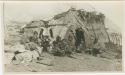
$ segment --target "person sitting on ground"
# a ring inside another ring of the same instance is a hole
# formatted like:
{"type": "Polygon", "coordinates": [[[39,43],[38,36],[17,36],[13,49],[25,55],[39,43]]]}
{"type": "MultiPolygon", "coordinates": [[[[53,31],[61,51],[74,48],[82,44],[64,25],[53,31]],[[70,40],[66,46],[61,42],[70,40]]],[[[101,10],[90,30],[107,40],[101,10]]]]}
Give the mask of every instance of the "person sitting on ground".
{"type": "Polygon", "coordinates": [[[52,53],[57,56],[65,56],[63,55],[65,54],[62,46],[62,44],[63,46],[62,41],[60,36],[57,36],[55,41],[53,41],[53,48],[52,53]]]}
{"type": "Polygon", "coordinates": [[[44,52],[48,52],[48,51],[50,47],[50,41],[49,36],[44,36],[44,40],[43,38],[42,43],[43,50],[44,52]]]}
{"type": "Polygon", "coordinates": [[[93,49],[92,50],[92,55],[95,56],[96,56],[101,53],[100,50],[101,52],[101,47],[99,42],[96,42],[94,45],[93,49]]]}
{"type": "Polygon", "coordinates": [[[92,52],[92,48],[86,48],[84,52],[87,54],[90,54],[91,56],[92,52]]]}
{"type": "Polygon", "coordinates": [[[63,41],[64,46],[65,50],[64,48],[65,52],[66,57],[67,56],[71,56],[71,55],[73,51],[71,46],[68,41],[67,42],[65,38],[63,41]]]}

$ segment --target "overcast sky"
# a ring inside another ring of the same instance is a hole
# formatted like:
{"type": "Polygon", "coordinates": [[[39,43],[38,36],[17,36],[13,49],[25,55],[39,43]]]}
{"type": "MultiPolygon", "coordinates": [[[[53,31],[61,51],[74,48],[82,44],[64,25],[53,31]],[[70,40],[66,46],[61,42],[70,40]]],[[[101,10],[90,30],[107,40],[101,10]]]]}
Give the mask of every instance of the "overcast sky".
{"type": "Polygon", "coordinates": [[[96,10],[97,12],[101,12],[105,14],[106,17],[110,19],[113,23],[117,25],[116,27],[120,28],[121,29],[122,29],[123,23],[123,13],[124,15],[123,8],[123,4],[122,2],[118,2],[112,1],[114,2],[107,1],[107,2],[102,1],[98,2],[93,1],[89,2],[85,1],[83,2],[8,2],[3,5],[5,5],[4,8],[5,8],[4,11],[4,15],[5,13],[4,18],[6,23],[10,22],[11,21],[28,22],[32,20],[37,20],[41,19],[46,20],[50,19],[55,15],[62,12],[67,11],[70,7],[74,7],[78,9],[84,9],[88,11],[92,11],[96,10]]]}

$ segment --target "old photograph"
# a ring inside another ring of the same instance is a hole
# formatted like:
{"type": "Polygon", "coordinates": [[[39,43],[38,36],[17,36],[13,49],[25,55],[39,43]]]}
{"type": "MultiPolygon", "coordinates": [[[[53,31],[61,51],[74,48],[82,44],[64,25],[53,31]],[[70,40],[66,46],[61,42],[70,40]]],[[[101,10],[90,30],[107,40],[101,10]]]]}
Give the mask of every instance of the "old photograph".
{"type": "Polygon", "coordinates": [[[121,72],[123,71],[122,50],[122,38],[123,16],[124,12],[123,11],[123,3],[120,1],[76,1],[78,2],[72,1],[60,2],[54,1],[43,1],[37,2],[33,1],[35,2],[4,2],[3,5],[3,16],[4,38],[4,55],[3,59],[4,63],[4,71],[7,72],[21,72],[25,73],[34,72],[86,72],[121,72]]]}

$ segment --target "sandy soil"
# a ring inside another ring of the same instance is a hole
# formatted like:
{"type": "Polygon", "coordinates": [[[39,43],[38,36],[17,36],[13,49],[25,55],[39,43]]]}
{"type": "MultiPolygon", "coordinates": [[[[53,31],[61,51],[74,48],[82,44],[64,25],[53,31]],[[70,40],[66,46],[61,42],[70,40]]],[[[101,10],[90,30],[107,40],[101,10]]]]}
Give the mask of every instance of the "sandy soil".
{"type": "MultiPolygon", "coordinates": [[[[116,61],[118,60],[113,60],[104,58],[96,57],[82,53],[83,54],[79,54],[77,53],[72,56],[74,57],[66,57],[68,56],[63,57],[53,56],[49,54],[45,53],[47,54],[44,54],[44,59],[41,61],[44,63],[39,63],[31,62],[28,64],[13,65],[12,63],[7,63],[5,63],[5,71],[8,72],[87,72],[85,71],[89,72],[87,71],[91,72],[95,71],[102,72],[106,71],[109,72],[114,71],[112,72],[117,71],[122,71],[122,66],[121,62],[116,61]]],[[[12,54],[5,54],[5,56],[6,60],[4,61],[8,62],[6,61],[10,62],[10,60],[11,56],[10,58],[6,55],[12,56],[10,55],[12,54]]]]}

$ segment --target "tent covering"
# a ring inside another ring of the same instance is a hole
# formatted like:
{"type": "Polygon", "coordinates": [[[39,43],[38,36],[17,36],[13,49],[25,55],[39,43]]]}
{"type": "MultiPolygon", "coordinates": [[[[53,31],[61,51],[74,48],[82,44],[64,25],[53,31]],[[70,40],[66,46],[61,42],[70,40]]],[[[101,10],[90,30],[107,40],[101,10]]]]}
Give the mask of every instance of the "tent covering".
{"type": "Polygon", "coordinates": [[[25,28],[25,32],[28,31],[26,32],[30,31],[30,33],[33,33],[29,30],[35,31],[34,30],[38,31],[39,34],[41,28],[45,28],[41,26],[45,26],[43,25],[48,24],[50,29],[52,29],[54,38],[53,36],[52,40],[55,40],[57,36],[61,36],[62,39],[67,39],[70,34],[74,39],[75,41],[75,38],[76,29],[81,28],[83,29],[85,38],[86,46],[87,47],[92,47],[95,40],[95,38],[99,42],[103,44],[110,41],[110,39],[105,27],[105,15],[101,13],[97,13],[96,11],[90,12],[88,12],[84,10],[77,10],[74,8],[70,8],[68,11],[55,15],[51,20],[47,21],[39,20],[41,21],[33,21],[26,26],[30,26],[28,27],[33,26],[37,26],[37,28],[29,28],[31,29],[25,28]],[[54,25],[56,26],[53,26],[54,25]]]}

